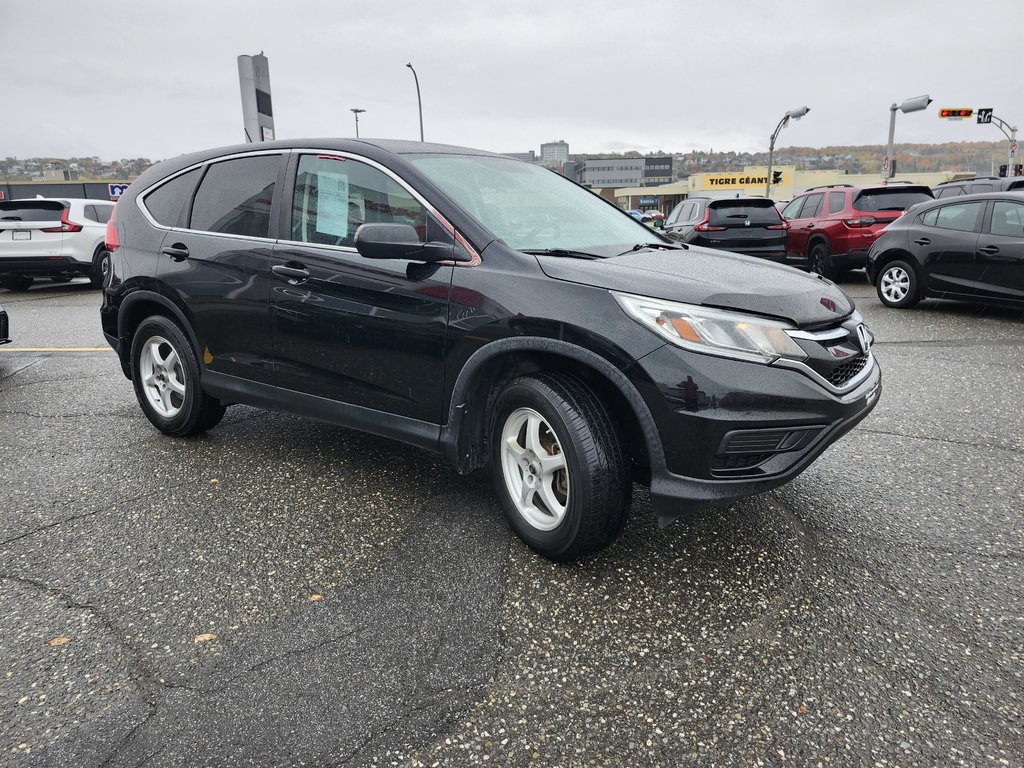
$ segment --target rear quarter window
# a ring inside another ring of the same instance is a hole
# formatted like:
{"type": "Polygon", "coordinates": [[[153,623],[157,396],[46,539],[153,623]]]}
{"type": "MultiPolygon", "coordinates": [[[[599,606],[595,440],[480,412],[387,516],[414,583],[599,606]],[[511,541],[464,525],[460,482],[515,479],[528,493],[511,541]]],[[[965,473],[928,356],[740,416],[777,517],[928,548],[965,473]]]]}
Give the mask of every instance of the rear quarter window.
{"type": "Polygon", "coordinates": [[[172,179],[146,194],[143,199],[144,206],[157,223],[169,227],[184,226],[186,206],[191,198],[200,174],[201,168],[196,168],[172,179]]]}

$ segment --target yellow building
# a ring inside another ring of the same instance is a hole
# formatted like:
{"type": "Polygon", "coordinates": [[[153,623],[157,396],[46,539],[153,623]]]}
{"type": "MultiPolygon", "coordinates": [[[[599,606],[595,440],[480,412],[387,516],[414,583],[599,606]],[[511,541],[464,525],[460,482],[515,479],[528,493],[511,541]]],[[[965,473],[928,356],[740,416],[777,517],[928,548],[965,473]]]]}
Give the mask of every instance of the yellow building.
{"type": "MultiPolygon", "coordinates": [[[[653,187],[638,187],[615,189],[614,202],[626,209],[657,209],[667,214],[679,202],[687,197],[706,196],[719,198],[741,196],[765,197],[767,178],[767,166],[749,166],[740,172],[715,172],[694,174],[680,181],[653,187]]],[[[799,170],[793,165],[773,167],[773,175],[779,182],[771,187],[771,198],[775,200],[790,200],[796,195],[812,187],[842,184],[857,186],[877,184],[881,182],[880,174],[850,174],[836,169],[799,170]]],[[[892,181],[922,184],[932,187],[953,177],[953,172],[897,174],[892,181]]]]}

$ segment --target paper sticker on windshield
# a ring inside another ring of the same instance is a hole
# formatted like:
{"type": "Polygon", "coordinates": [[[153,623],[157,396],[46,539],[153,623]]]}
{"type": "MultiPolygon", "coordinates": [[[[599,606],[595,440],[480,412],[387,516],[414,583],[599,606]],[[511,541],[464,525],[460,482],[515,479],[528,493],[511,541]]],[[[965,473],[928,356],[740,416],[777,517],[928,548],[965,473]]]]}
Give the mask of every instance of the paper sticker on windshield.
{"type": "Polygon", "coordinates": [[[343,238],[348,237],[349,231],[349,184],[348,175],[321,170],[317,172],[318,189],[317,194],[317,211],[316,228],[317,232],[343,238]]]}

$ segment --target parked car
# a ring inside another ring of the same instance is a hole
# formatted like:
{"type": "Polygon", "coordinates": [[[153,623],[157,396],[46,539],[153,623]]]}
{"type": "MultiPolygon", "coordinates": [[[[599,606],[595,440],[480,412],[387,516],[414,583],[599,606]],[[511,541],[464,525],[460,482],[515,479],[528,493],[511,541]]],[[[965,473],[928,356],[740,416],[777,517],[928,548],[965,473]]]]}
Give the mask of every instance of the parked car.
{"type": "Polygon", "coordinates": [[[1024,189],[1024,177],[996,177],[988,176],[968,179],[944,182],[932,188],[933,195],[937,199],[942,199],[964,195],[984,193],[996,191],[1009,191],[1019,189],[1024,189]]]}
{"type": "Polygon", "coordinates": [[[45,277],[60,281],[82,275],[87,276],[94,285],[99,286],[107,269],[108,255],[103,245],[106,226],[114,206],[112,202],[99,200],[34,198],[0,201],[0,286],[15,291],[27,291],[35,278],[45,277]]]}
{"type": "Polygon", "coordinates": [[[923,185],[895,184],[857,187],[842,184],[812,188],[794,198],[782,212],[790,225],[787,243],[788,256],[794,262],[802,262],[812,271],[833,280],[844,270],[864,268],[868,251],[875,239],[887,225],[898,219],[907,208],[932,199],[931,189],[923,185]]]}
{"type": "Polygon", "coordinates": [[[649,209],[643,212],[652,219],[658,221],[663,220],[667,217],[660,210],[654,209],[649,209]]]}
{"type": "Polygon", "coordinates": [[[791,480],[875,407],[881,378],[861,316],[841,289],[818,277],[730,253],[671,243],[609,202],[543,168],[487,152],[415,142],[352,140],[303,140],[242,145],[170,159],[146,171],[121,198],[107,232],[112,267],[100,310],[102,328],[152,425],[168,435],[191,435],[214,427],[234,402],[332,421],[441,453],[463,474],[488,466],[505,517],[528,545],[550,559],[566,560],[601,549],[618,535],[629,513],[634,480],[646,484],[660,520],[771,489],[791,480]],[[538,204],[558,217],[538,224],[533,213],[538,204]]]}
{"type": "Polygon", "coordinates": [[[638,209],[628,209],[626,212],[638,221],[645,223],[650,223],[654,218],[646,212],[638,209]]]}
{"type": "Polygon", "coordinates": [[[1024,190],[945,198],[918,206],[889,227],[874,243],[868,255],[868,276],[877,289],[879,299],[888,307],[909,308],[928,297],[992,302],[1024,308],[1024,190]]]}
{"type": "Polygon", "coordinates": [[[9,343],[11,341],[10,334],[9,318],[6,312],[2,306],[0,306],[0,345],[9,343]]]}
{"type": "Polygon", "coordinates": [[[764,198],[738,198],[714,199],[695,197],[683,201],[676,206],[665,221],[664,232],[668,237],[687,243],[754,256],[778,262],[785,262],[788,224],[784,221],[771,200],[764,198]]]}

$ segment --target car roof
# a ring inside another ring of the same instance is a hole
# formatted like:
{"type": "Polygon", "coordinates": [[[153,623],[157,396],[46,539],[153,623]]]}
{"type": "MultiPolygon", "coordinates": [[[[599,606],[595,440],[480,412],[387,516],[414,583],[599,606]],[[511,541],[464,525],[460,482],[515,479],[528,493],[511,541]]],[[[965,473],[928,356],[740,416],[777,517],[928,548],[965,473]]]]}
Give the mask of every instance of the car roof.
{"type": "Polygon", "coordinates": [[[947,197],[921,203],[914,207],[915,212],[926,210],[948,204],[953,204],[968,201],[1007,200],[1024,203],[1024,189],[1019,190],[995,191],[947,197]]]}
{"type": "Polygon", "coordinates": [[[114,202],[109,200],[88,198],[77,198],[63,197],[59,198],[45,197],[37,197],[27,198],[14,198],[5,202],[55,202],[63,204],[75,203],[100,204],[114,205],[114,202]]]}

